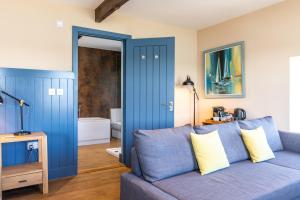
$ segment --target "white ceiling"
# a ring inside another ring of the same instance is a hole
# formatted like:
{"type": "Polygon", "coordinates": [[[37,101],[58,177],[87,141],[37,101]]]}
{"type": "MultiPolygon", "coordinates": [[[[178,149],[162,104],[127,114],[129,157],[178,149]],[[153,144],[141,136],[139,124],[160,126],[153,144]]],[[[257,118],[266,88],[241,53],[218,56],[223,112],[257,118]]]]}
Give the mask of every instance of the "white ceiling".
{"type": "Polygon", "coordinates": [[[101,49],[115,51],[121,51],[122,47],[122,42],[118,41],[111,40],[98,38],[92,37],[91,37],[84,36],[79,39],[78,44],[81,47],[86,47],[90,48],[101,49]]]}
{"type": "MultiPolygon", "coordinates": [[[[240,16],[283,1],[285,0],[130,0],[117,11],[131,16],[144,18],[152,20],[195,29],[201,29],[240,16]]],[[[75,4],[95,9],[103,0],[47,0],[50,1],[57,1],[75,4]]]]}

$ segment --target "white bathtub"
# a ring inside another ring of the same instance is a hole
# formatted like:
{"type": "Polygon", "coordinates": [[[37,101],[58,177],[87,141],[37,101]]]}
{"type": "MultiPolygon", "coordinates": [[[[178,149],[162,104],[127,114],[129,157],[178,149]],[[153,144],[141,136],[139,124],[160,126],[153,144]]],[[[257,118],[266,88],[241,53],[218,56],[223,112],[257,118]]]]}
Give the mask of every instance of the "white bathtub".
{"type": "Polygon", "coordinates": [[[105,143],[109,143],[110,141],[110,119],[95,117],[93,118],[79,118],[78,121],[78,144],[79,146],[86,145],[98,144],[105,143]]]}

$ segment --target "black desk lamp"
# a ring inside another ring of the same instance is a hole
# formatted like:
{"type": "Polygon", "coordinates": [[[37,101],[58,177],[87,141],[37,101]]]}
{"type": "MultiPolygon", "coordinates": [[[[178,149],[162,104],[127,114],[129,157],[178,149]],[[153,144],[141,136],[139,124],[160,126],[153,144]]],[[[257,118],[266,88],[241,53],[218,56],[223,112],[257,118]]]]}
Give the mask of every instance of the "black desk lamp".
{"type": "Polygon", "coordinates": [[[187,76],[187,78],[183,83],[184,86],[192,86],[194,94],[194,108],[193,112],[194,116],[194,127],[195,125],[195,120],[196,116],[195,118],[196,112],[196,97],[198,101],[199,99],[199,98],[196,90],[194,86],[194,82],[190,79],[190,76],[187,76]]]}
{"type": "MultiPolygon", "coordinates": [[[[4,91],[1,91],[1,93],[17,101],[20,107],[20,111],[21,123],[21,131],[19,131],[13,134],[17,136],[23,135],[27,135],[32,133],[29,131],[25,131],[23,127],[23,109],[24,105],[29,107],[29,103],[28,105],[23,99],[19,99],[11,95],[4,91]]],[[[3,99],[0,94],[0,104],[3,104],[4,103],[3,99]]]]}

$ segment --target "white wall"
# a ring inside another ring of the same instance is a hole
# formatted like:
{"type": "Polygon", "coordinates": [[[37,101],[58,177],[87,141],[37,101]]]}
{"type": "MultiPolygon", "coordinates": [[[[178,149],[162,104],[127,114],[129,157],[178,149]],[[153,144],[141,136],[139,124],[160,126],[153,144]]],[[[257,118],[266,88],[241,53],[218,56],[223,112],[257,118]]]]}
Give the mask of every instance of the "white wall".
{"type": "Polygon", "coordinates": [[[294,132],[300,132],[300,125],[299,121],[300,117],[300,88],[299,90],[300,82],[300,77],[299,79],[300,71],[300,56],[296,56],[298,57],[291,57],[290,60],[290,102],[289,100],[290,105],[289,109],[290,113],[289,117],[290,121],[289,126],[290,126],[290,130],[294,132]]]}
{"type": "Polygon", "coordinates": [[[198,73],[200,76],[199,86],[201,90],[201,99],[199,103],[200,117],[200,121],[212,116],[211,106],[222,105],[231,110],[236,107],[241,107],[246,109],[249,118],[261,117],[272,114],[280,129],[289,129],[289,56],[300,56],[300,23],[299,25],[300,14],[299,10],[300,6],[300,0],[287,0],[287,1],[220,24],[205,29],[198,32],[198,49],[199,55],[198,64],[202,67],[202,52],[203,50],[228,44],[239,41],[245,41],[245,58],[246,86],[246,98],[238,99],[203,99],[204,91],[203,70],[199,66],[198,73]]]}
{"type": "MultiPolygon", "coordinates": [[[[197,83],[197,31],[164,24],[139,18],[121,15],[117,12],[100,24],[94,22],[94,12],[89,9],[74,6],[52,3],[46,0],[28,0],[24,1],[16,0],[7,0],[1,2],[0,11],[0,25],[1,29],[0,40],[0,67],[8,67],[68,71],[72,71],[72,35],[71,28],[73,25],[133,35],[134,38],[176,36],[175,79],[177,83],[183,81],[186,75],[190,74],[197,83]],[[65,27],[59,30],[56,26],[56,20],[63,20],[65,27]]],[[[190,102],[191,93],[187,90],[180,87],[176,87],[175,94],[175,125],[181,125],[192,121],[190,102]]]]}

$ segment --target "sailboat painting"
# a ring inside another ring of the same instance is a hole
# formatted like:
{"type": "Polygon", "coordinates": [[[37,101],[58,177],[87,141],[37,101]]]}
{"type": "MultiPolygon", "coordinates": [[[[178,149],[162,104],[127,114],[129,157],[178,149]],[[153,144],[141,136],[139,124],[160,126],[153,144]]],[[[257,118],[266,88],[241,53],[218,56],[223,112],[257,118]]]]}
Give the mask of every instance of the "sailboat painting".
{"type": "Polygon", "coordinates": [[[205,98],[236,98],[245,96],[244,77],[244,41],[236,43],[213,49],[204,51],[203,56],[205,72],[205,98]]]}

